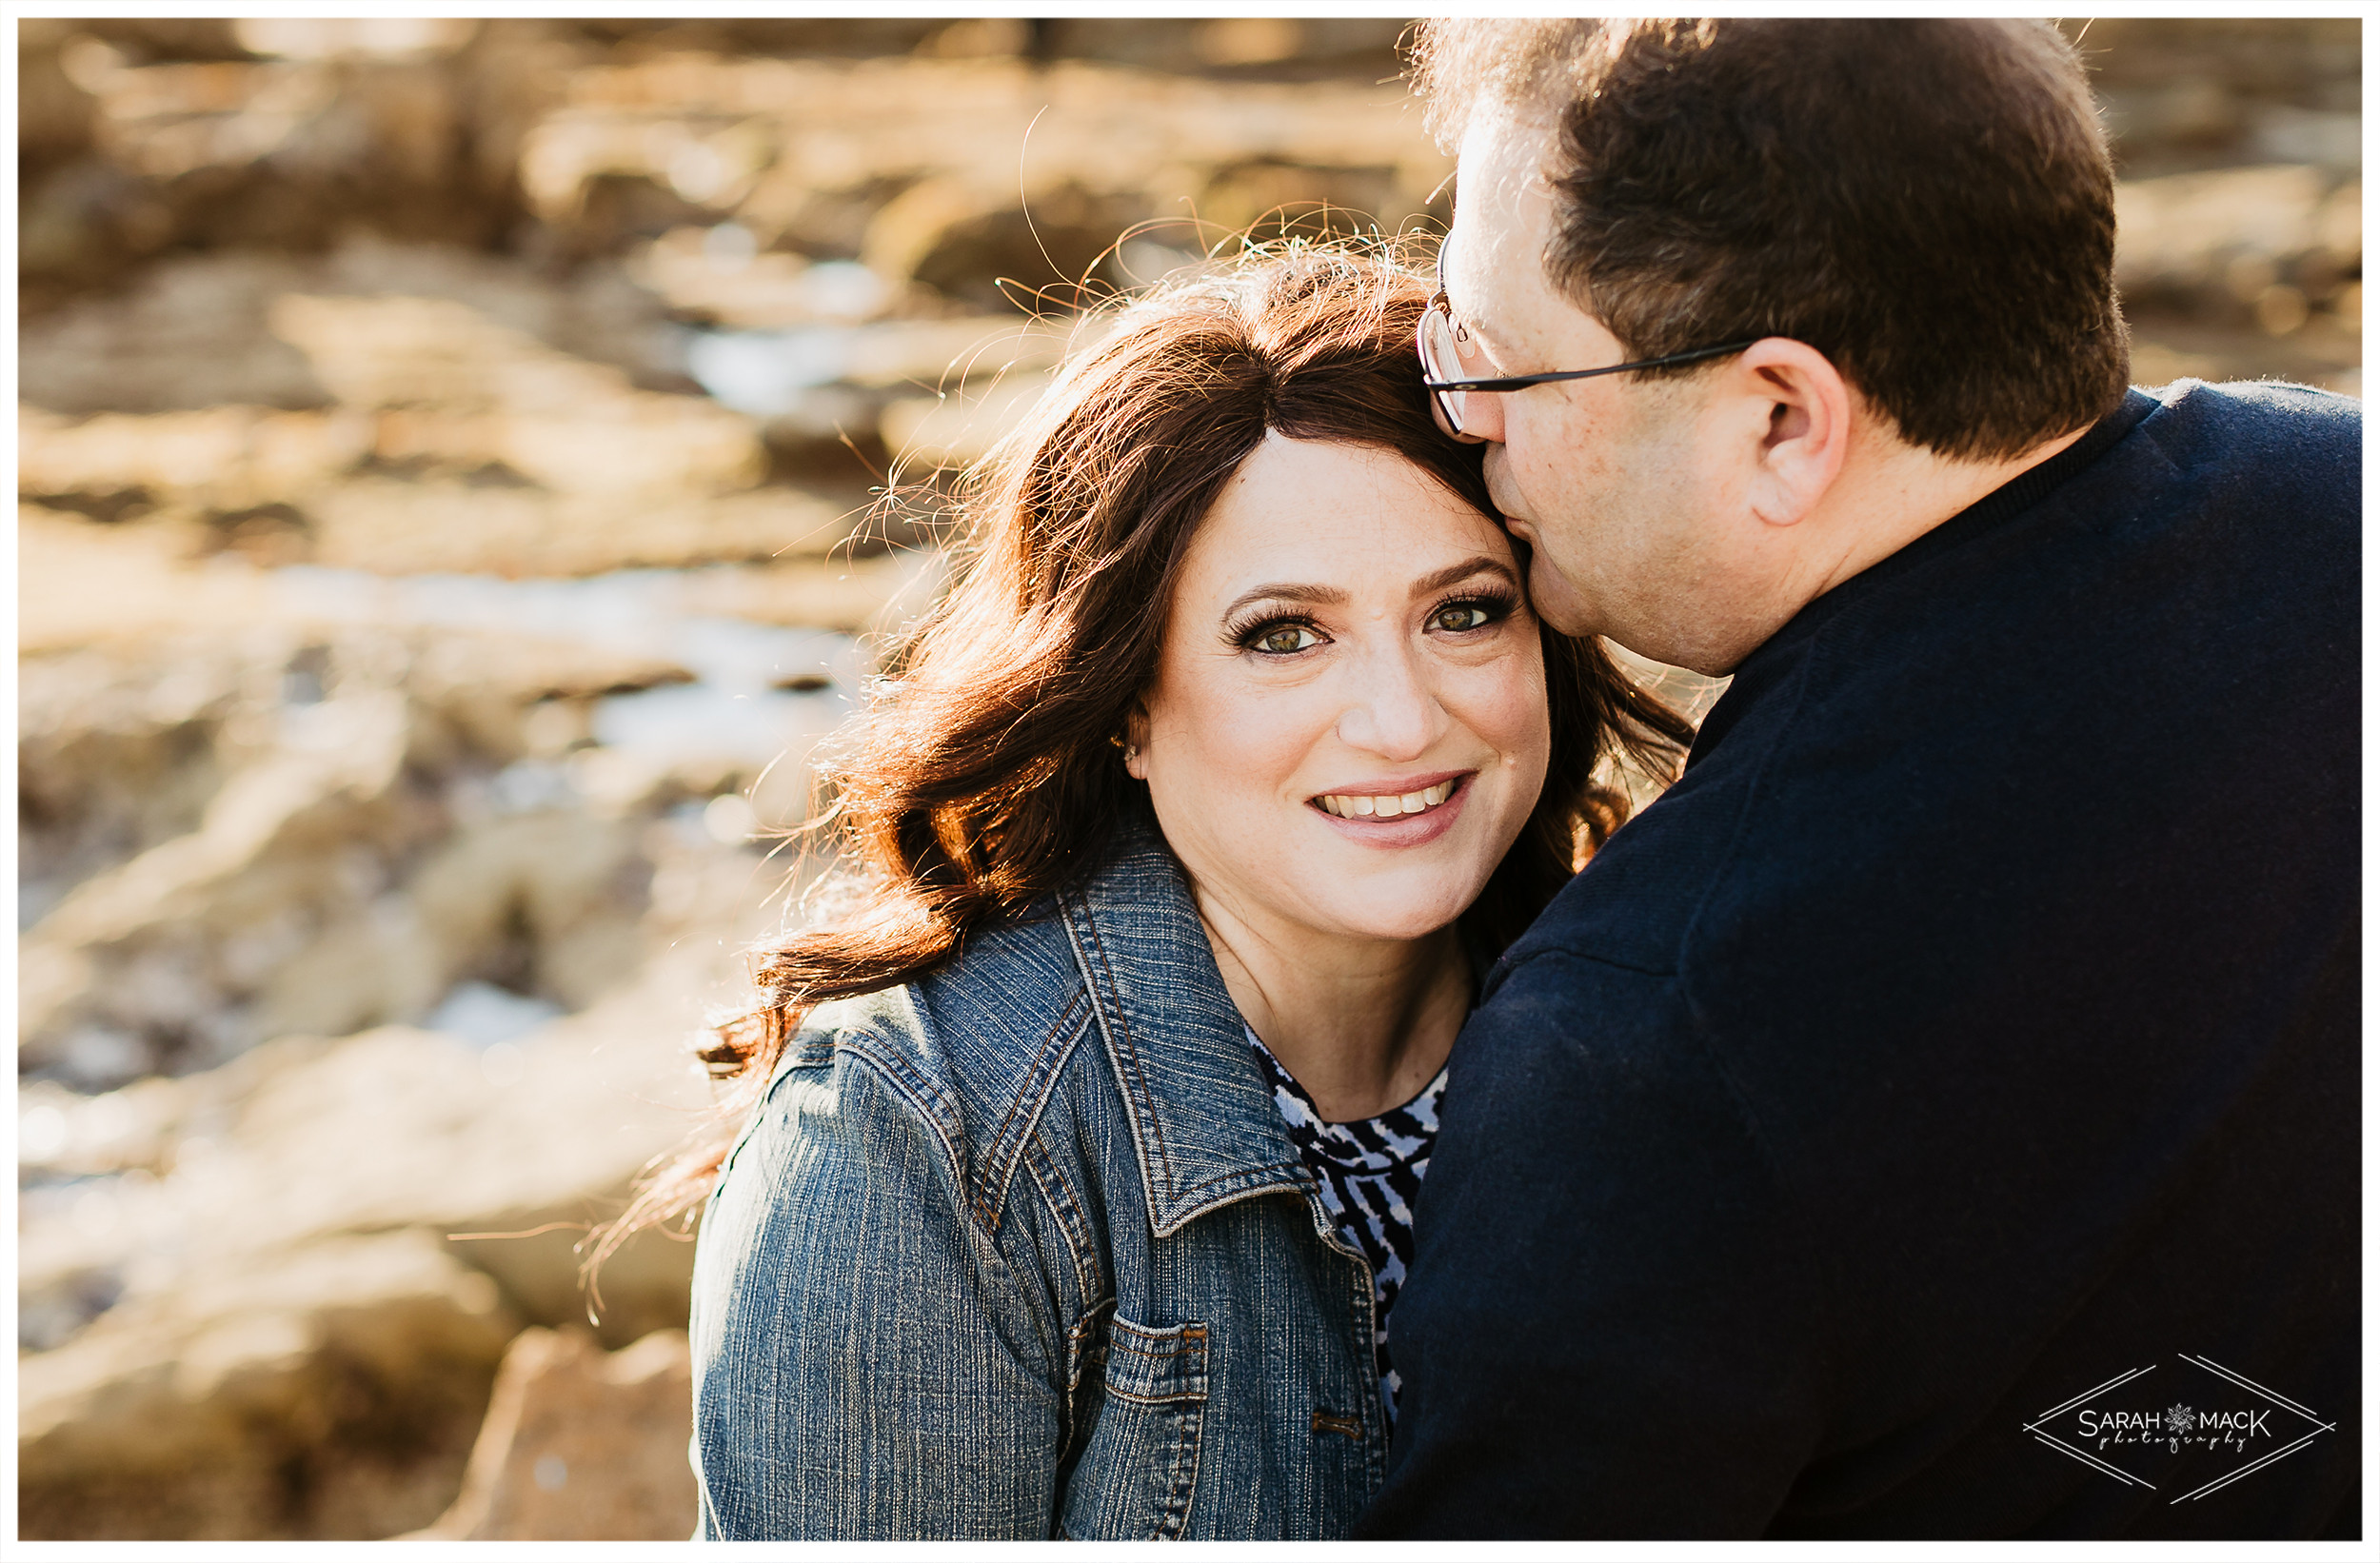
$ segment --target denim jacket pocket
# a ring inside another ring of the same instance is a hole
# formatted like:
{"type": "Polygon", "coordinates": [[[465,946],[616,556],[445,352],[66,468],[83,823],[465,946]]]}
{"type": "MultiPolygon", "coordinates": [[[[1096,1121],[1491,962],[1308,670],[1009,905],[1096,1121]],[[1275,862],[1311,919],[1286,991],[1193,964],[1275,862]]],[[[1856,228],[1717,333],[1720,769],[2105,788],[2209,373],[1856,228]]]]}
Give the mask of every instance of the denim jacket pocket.
{"type": "Polygon", "coordinates": [[[1200,1443],[1208,1391],[1208,1329],[1202,1322],[1159,1327],[1139,1324],[1119,1315],[1109,1324],[1103,1396],[1087,1445],[1069,1483],[1061,1522],[1062,1533],[1078,1537],[1178,1539],[1186,1533],[1199,1466],[1200,1443]]]}

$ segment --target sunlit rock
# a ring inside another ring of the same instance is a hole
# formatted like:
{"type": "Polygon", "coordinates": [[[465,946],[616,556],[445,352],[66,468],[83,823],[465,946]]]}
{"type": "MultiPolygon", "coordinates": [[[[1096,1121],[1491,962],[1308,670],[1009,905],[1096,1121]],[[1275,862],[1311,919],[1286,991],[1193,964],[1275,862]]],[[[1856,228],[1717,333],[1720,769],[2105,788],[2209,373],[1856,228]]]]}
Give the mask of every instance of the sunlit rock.
{"type": "Polygon", "coordinates": [[[687,1454],[691,1431],[692,1375],[688,1342],[683,1331],[660,1332],[607,1355],[584,1332],[530,1329],[515,1339],[504,1359],[460,1495],[451,1509],[413,1539],[494,1540],[684,1540],[695,1531],[699,1498],[687,1454]]]}
{"type": "Polygon", "coordinates": [[[28,1539],[254,1539],[390,1534],[435,1516],[459,1479],[495,1366],[519,1322],[494,1281],[460,1262],[429,1234],[404,1232],[331,1239],[202,1269],[171,1292],[122,1303],[60,1349],[20,1358],[17,1461],[19,1533],[28,1539]]]}

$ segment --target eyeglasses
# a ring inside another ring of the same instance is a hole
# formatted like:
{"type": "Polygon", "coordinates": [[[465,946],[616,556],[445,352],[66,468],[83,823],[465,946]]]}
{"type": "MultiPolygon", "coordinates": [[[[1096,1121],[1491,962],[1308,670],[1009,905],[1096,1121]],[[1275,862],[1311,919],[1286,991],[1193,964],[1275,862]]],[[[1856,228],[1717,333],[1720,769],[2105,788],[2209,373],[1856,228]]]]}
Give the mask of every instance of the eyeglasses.
{"type": "Polygon", "coordinates": [[[1423,314],[1417,330],[1417,348],[1424,372],[1424,386],[1431,391],[1434,409],[1441,427],[1450,434],[1464,435],[1464,416],[1469,395],[1475,392],[1509,392],[1546,383],[1576,380],[1685,364],[1741,351],[1755,345],[1757,338],[1593,369],[1557,371],[1519,376],[1471,378],[1462,376],[1459,349],[1468,333],[1450,315],[1447,293],[1440,289],[1423,314]]]}

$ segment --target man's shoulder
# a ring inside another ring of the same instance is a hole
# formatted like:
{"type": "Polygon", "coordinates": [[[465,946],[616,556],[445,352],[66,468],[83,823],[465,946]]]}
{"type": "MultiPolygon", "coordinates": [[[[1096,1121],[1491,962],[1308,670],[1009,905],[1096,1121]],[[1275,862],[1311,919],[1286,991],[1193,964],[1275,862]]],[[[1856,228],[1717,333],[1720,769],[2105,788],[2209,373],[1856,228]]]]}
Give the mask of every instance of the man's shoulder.
{"type": "Polygon", "coordinates": [[[2206,415],[2230,416],[2315,426],[2324,425],[2360,427],[2361,399],[2300,384],[2274,380],[2214,383],[2185,377],[2162,386],[2145,387],[2145,392],[2170,410],[2187,406],[2206,415]]]}
{"type": "Polygon", "coordinates": [[[2147,392],[2159,404],[2137,426],[2136,433],[2161,449],[2183,471],[2261,468],[2297,484],[2342,480],[2351,485],[2359,481],[2362,405],[2358,399],[2299,385],[2277,382],[2208,383],[2185,378],[2147,392]]]}

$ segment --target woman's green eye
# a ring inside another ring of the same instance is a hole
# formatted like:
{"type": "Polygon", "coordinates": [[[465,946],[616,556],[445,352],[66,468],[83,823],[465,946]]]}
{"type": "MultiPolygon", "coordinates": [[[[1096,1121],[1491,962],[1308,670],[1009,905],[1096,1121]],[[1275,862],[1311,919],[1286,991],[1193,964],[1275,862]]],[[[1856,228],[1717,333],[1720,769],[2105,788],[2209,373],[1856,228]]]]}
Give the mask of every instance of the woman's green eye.
{"type": "Polygon", "coordinates": [[[1319,643],[1319,637],[1308,627],[1293,624],[1281,624],[1263,631],[1254,641],[1255,648],[1265,653],[1282,655],[1298,652],[1319,643]]]}
{"type": "Polygon", "coordinates": [[[1438,629],[1451,632],[1462,632],[1483,627],[1491,622],[1491,616],[1485,607],[1476,603],[1451,604],[1441,609],[1434,616],[1434,623],[1438,629]]]}

